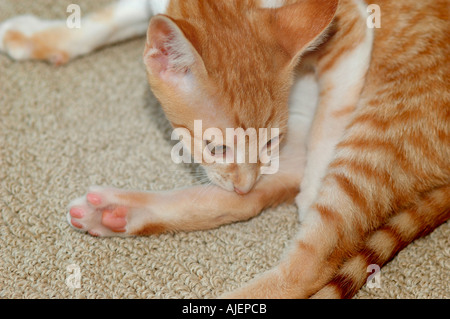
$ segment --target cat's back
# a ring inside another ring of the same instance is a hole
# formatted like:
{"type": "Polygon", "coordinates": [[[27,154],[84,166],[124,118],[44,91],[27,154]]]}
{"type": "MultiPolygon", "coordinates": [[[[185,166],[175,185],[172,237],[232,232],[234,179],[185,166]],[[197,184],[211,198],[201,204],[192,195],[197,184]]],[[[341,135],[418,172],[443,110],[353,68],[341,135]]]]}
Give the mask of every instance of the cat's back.
{"type": "Polygon", "coordinates": [[[396,86],[399,91],[410,94],[423,92],[430,98],[434,95],[437,101],[443,102],[446,94],[448,104],[448,77],[450,62],[450,23],[449,16],[450,0],[428,0],[422,1],[408,0],[398,1],[381,0],[377,1],[380,9],[381,28],[375,29],[375,36],[372,59],[366,87],[367,92],[388,85],[396,86]]]}
{"type": "Polygon", "coordinates": [[[367,142],[367,147],[381,146],[383,157],[393,152],[398,160],[397,165],[403,167],[403,171],[420,176],[425,188],[427,183],[433,184],[448,183],[450,175],[450,84],[448,75],[450,66],[450,43],[449,0],[437,0],[416,1],[412,0],[394,1],[382,0],[377,2],[381,9],[381,28],[376,29],[371,63],[360,101],[360,107],[352,121],[352,126],[364,128],[361,132],[367,142]]]}

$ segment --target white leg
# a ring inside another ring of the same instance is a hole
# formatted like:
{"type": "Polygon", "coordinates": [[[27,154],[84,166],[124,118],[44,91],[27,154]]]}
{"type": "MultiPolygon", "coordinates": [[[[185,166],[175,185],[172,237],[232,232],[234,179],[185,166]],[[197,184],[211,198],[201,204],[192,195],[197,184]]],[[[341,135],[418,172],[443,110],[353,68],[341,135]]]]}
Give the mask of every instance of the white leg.
{"type": "Polygon", "coordinates": [[[302,70],[298,74],[291,90],[289,105],[289,131],[302,146],[304,148],[306,148],[306,144],[309,131],[311,127],[315,112],[317,107],[319,90],[317,79],[313,71],[302,70]]]}
{"type": "Polygon", "coordinates": [[[319,100],[317,110],[308,140],[306,169],[301,185],[301,191],[296,200],[299,207],[300,221],[304,220],[304,215],[317,196],[323,179],[334,156],[335,147],[342,138],[346,127],[350,121],[353,112],[358,106],[360,96],[364,83],[365,77],[370,63],[373,41],[373,30],[367,29],[364,40],[352,50],[340,56],[331,68],[322,74],[319,80],[319,100]]]}
{"type": "Polygon", "coordinates": [[[44,20],[31,16],[19,16],[6,21],[0,24],[0,51],[5,53],[15,60],[27,60],[32,59],[49,61],[58,64],[65,63],[72,59],[89,53],[103,46],[137,36],[145,35],[150,17],[155,14],[164,13],[170,0],[153,1],[149,0],[121,0],[97,12],[81,17],[81,28],[69,28],[65,20],[44,20]]]}

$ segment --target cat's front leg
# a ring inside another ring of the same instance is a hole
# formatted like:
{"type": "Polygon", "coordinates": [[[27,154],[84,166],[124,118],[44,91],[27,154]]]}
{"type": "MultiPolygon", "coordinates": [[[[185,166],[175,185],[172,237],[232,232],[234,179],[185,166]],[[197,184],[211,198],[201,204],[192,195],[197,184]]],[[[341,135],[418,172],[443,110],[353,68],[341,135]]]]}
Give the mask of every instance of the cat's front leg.
{"type": "Polygon", "coordinates": [[[69,211],[67,215],[70,225],[77,229],[98,237],[108,237],[117,236],[121,237],[153,235],[170,232],[189,231],[211,229],[221,225],[251,218],[260,212],[261,208],[255,196],[244,197],[217,187],[205,185],[201,186],[165,192],[143,192],[127,191],[110,188],[92,187],[86,195],[73,201],[69,206],[69,211]]]}
{"type": "Polygon", "coordinates": [[[252,192],[244,196],[210,185],[200,186],[166,192],[134,192],[108,188],[93,188],[84,196],[74,201],[69,205],[68,220],[73,227],[81,231],[87,232],[94,236],[106,237],[117,236],[125,237],[130,236],[152,235],[169,232],[192,231],[211,229],[234,222],[247,220],[257,215],[265,208],[293,200],[299,191],[299,175],[294,173],[287,173],[263,177],[252,192]]]}
{"type": "Polygon", "coordinates": [[[307,165],[301,187],[301,192],[296,201],[299,207],[300,220],[304,220],[307,211],[318,195],[323,178],[326,174],[328,166],[334,157],[336,146],[343,137],[345,130],[358,106],[364,103],[360,98],[367,72],[369,68],[373,43],[373,31],[365,26],[365,12],[361,9],[360,15],[356,13],[347,19],[356,22],[341,27],[334,39],[330,40],[324,53],[318,53],[315,65],[319,86],[319,97],[318,106],[308,139],[307,154],[307,165]]]}
{"type": "Polygon", "coordinates": [[[233,221],[247,219],[257,214],[258,208],[243,210],[238,214],[237,206],[242,205],[243,201],[239,195],[226,191],[214,186],[201,186],[166,192],[146,192],[128,191],[111,188],[94,187],[84,196],[73,201],[69,206],[67,217],[70,225],[79,230],[97,237],[124,237],[148,235],[153,235],[170,232],[210,229],[233,221]],[[228,202],[229,206],[223,206],[224,202],[228,202]]]}

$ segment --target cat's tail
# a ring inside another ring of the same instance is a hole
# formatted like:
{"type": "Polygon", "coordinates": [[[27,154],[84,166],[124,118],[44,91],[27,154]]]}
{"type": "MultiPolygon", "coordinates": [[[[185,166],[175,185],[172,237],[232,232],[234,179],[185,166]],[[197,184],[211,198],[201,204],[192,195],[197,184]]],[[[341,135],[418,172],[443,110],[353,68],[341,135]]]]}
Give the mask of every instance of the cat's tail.
{"type": "Polygon", "coordinates": [[[384,226],[367,237],[362,250],[344,263],[331,282],[311,297],[318,299],[352,298],[367,281],[370,274],[371,266],[381,267],[394,258],[400,251],[417,238],[427,235],[444,222],[450,219],[450,184],[444,187],[438,188],[425,194],[410,208],[392,216],[384,226]]]}

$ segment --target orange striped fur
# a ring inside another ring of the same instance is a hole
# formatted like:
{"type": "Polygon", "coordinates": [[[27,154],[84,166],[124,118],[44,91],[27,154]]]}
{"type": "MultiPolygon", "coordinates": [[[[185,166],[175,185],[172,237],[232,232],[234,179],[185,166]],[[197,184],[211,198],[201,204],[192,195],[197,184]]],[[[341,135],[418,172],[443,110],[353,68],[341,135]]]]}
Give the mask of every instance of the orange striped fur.
{"type": "MultiPolygon", "coordinates": [[[[225,133],[225,128],[279,128],[282,147],[280,172],[273,176],[260,176],[261,164],[204,165],[211,181],[220,187],[200,187],[164,193],[127,192],[107,189],[96,189],[72,204],[68,218],[73,226],[94,235],[109,236],[129,236],[158,234],[164,232],[208,229],[254,217],[267,207],[296,199],[302,224],[298,233],[284,257],[275,268],[223,297],[232,298],[351,298],[366,281],[368,264],[384,265],[413,240],[427,234],[450,218],[450,99],[449,66],[450,20],[448,16],[448,0],[374,0],[382,10],[382,28],[372,30],[366,24],[366,4],[361,0],[286,0],[281,8],[276,6],[279,1],[259,0],[171,0],[165,13],[151,18],[144,54],[150,84],[173,127],[186,129],[193,136],[195,120],[202,120],[204,129],[212,127],[221,129],[225,133]],[[300,117],[306,109],[289,102],[300,98],[292,88],[306,78],[307,73],[318,86],[317,105],[311,124],[300,117]],[[271,3],[273,8],[261,7],[271,3]]],[[[9,33],[13,41],[20,42],[19,34],[9,33]]],[[[107,13],[97,19],[109,19],[107,13]]]]}
{"type": "MultiPolygon", "coordinates": [[[[367,237],[366,247],[383,249],[388,235],[392,238],[391,223],[403,222],[421,194],[428,194],[436,188],[448,193],[450,178],[449,119],[448,83],[446,76],[448,61],[448,19],[444,19],[445,1],[426,1],[420,4],[412,1],[395,2],[377,1],[383,9],[383,29],[376,30],[371,62],[362,91],[355,104],[349,104],[331,113],[339,122],[343,116],[348,119],[344,137],[337,146],[337,152],[322,183],[320,191],[312,206],[296,241],[287,256],[276,268],[226,297],[310,297],[331,280],[331,284],[342,285],[343,296],[350,297],[356,290],[344,291],[348,285],[345,277],[351,268],[359,269],[367,264],[366,250],[349,261],[333,281],[334,274],[367,237]]],[[[276,107],[264,106],[266,101],[277,97],[288,84],[274,85],[278,75],[266,67],[283,61],[283,57],[268,46],[262,53],[256,43],[236,41],[236,30],[224,36],[219,34],[231,30],[222,26],[235,23],[241,29],[251,28],[250,22],[242,17],[235,21],[232,16],[242,14],[242,10],[230,12],[228,7],[207,2],[183,2],[171,1],[172,16],[188,17],[193,9],[202,26],[223,42],[195,40],[208,72],[208,85],[220,83],[218,98],[232,123],[238,117],[240,122],[232,124],[262,127],[268,117],[273,117],[273,109],[281,110],[286,98],[279,99],[276,107]],[[239,60],[247,52],[252,52],[252,59],[239,60]],[[234,78],[237,74],[250,74],[258,76],[234,78]],[[250,97],[248,92],[264,92],[250,97]],[[236,21],[247,21],[244,26],[236,21]]],[[[342,0],[333,24],[329,28],[328,39],[313,52],[305,54],[303,61],[315,64],[319,78],[333,70],[345,54],[359,45],[365,37],[361,18],[356,12],[354,2],[342,0]]],[[[448,219],[448,202],[443,202],[433,213],[438,214],[429,223],[416,219],[418,230],[415,235],[402,239],[386,249],[385,254],[374,259],[382,265],[409,242],[430,227],[434,227],[448,219]]],[[[314,130],[320,126],[321,118],[330,116],[327,108],[319,108],[311,136],[312,143],[320,143],[325,137],[322,130],[314,130]]],[[[326,87],[321,94],[324,101],[329,97],[326,87]]],[[[205,33],[197,32],[200,38],[210,39],[205,33]]],[[[292,49],[287,49],[288,55],[292,58],[292,49]]],[[[264,25],[260,23],[260,30],[264,30],[264,25]]],[[[286,79],[289,73],[281,73],[286,79]]]]}
{"type": "Polygon", "coordinates": [[[350,298],[354,296],[361,287],[365,284],[370,273],[367,272],[368,265],[374,265],[383,266],[389,261],[400,251],[417,238],[427,235],[440,225],[450,218],[450,185],[433,190],[423,195],[409,208],[391,217],[386,224],[368,237],[364,242],[364,247],[357,253],[350,258],[342,265],[332,281],[323,288],[312,297],[317,299],[332,298],[350,298]]]}

